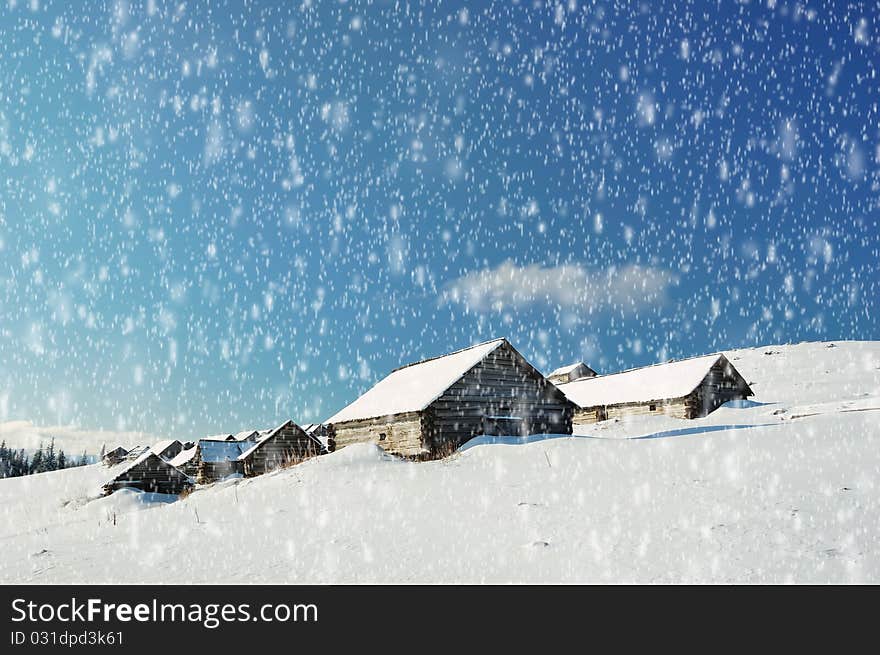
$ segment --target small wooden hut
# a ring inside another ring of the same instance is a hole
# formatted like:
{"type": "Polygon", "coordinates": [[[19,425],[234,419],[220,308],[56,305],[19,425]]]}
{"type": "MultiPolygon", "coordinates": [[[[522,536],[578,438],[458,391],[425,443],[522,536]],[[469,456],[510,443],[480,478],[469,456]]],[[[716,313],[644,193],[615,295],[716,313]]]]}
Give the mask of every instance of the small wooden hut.
{"type": "Polygon", "coordinates": [[[198,463],[195,458],[198,451],[196,443],[191,442],[187,442],[182,450],[173,458],[168,462],[177,468],[187,475],[194,478],[197,476],[198,463]]]}
{"type": "Polygon", "coordinates": [[[112,480],[103,486],[104,494],[108,495],[119,489],[126,488],[138,489],[142,491],[169,494],[179,494],[193,486],[192,479],[154,453],[149,451],[130,464],[112,480]]]}
{"type": "Polygon", "coordinates": [[[584,424],[636,415],[662,414],[678,418],[691,419],[705,416],[729,401],[754,395],[747,382],[722,353],[649,366],[613,374],[591,377],[557,386],[577,407],[573,420],[573,424],[584,424]]]}
{"type": "Polygon", "coordinates": [[[183,444],[178,440],[162,440],[151,447],[151,451],[163,459],[167,461],[171,460],[183,450],[183,444]]]}
{"type": "Polygon", "coordinates": [[[243,473],[242,466],[239,458],[242,453],[253,445],[249,442],[241,442],[233,440],[224,440],[202,439],[197,444],[196,451],[188,463],[188,467],[196,470],[196,481],[200,484],[206,484],[217,481],[229,476],[243,473]]]}
{"type": "Polygon", "coordinates": [[[503,337],[442,356],[408,365],[395,370],[360,397],[328,420],[337,449],[359,441],[375,443],[392,453],[415,458],[430,459],[444,456],[472,438],[484,434],[520,435],[549,433],[570,434],[574,405],[503,337]]]}
{"type": "Polygon", "coordinates": [[[594,377],[598,374],[583,362],[579,362],[558,368],[546,376],[549,381],[557,385],[575,381],[579,379],[594,377]]]}
{"type": "Polygon", "coordinates": [[[308,434],[318,439],[325,447],[328,452],[333,452],[335,449],[335,443],[331,427],[329,425],[318,423],[314,423],[303,426],[303,430],[308,434]]]}
{"type": "Polygon", "coordinates": [[[102,462],[108,466],[112,466],[124,460],[129,451],[120,446],[103,454],[102,462]]]}
{"type": "Polygon", "coordinates": [[[283,424],[261,435],[255,443],[245,441],[241,443],[250,447],[239,456],[245,475],[249,477],[260,475],[275,469],[298,463],[326,452],[325,447],[317,438],[309,435],[290,419],[283,424]]]}

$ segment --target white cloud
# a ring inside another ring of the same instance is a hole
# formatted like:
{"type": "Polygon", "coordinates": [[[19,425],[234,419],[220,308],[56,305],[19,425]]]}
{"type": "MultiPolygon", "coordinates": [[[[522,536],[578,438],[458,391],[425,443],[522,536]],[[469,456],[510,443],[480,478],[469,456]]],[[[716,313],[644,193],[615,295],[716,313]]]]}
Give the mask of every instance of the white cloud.
{"type": "Polygon", "coordinates": [[[677,283],[677,276],[664,269],[635,265],[602,269],[573,264],[546,268],[536,264],[519,266],[508,259],[497,267],[471,272],[447,284],[440,297],[440,305],[460,305],[479,313],[499,312],[539,305],[555,306],[567,310],[584,310],[592,312],[607,310],[629,311],[646,306],[662,304],[665,300],[667,289],[677,283]]]}
{"type": "Polygon", "coordinates": [[[132,431],[86,430],[71,425],[39,426],[27,420],[0,421],[0,441],[5,441],[8,447],[16,449],[24,449],[28,452],[34,451],[42,444],[47,446],[54,436],[56,449],[63,449],[66,454],[79,456],[84,451],[92,455],[99,453],[102,445],[106,445],[108,450],[120,445],[128,447],[140,444],[151,444],[161,439],[148,433],[132,431]]]}

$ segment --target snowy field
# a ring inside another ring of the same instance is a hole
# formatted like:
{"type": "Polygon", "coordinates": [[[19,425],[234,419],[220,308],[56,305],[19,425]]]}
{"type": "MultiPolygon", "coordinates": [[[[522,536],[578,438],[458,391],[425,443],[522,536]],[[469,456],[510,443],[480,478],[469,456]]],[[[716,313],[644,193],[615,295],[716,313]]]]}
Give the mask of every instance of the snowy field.
{"type": "Polygon", "coordinates": [[[98,488],[113,472],[100,465],[1,481],[0,581],[8,583],[390,583],[394,582],[545,583],[781,582],[814,583],[880,582],[880,341],[767,347],[726,353],[756,391],[755,403],[723,408],[696,422],[649,416],[627,424],[609,422],[586,428],[583,435],[518,443],[471,444],[448,460],[426,463],[401,462],[370,446],[355,446],[258,479],[227,481],[198,491],[181,501],[130,492],[99,499],[98,488]]]}

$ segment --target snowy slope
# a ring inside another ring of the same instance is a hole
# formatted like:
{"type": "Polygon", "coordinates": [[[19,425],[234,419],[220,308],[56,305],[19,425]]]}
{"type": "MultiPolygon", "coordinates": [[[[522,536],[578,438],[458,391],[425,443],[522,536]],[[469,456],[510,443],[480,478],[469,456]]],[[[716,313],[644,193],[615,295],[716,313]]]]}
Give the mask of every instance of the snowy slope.
{"type": "Polygon", "coordinates": [[[0,482],[1,582],[730,582],[880,582],[880,342],[838,342],[833,349],[819,343],[726,352],[756,391],[755,403],[742,408],[726,407],[697,422],[646,416],[630,423],[604,422],[582,437],[562,437],[518,445],[473,445],[445,461],[422,463],[399,462],[371,446],[355,446],[261,478],[223,482],[175,503],[141,502],[136,493],[91,500],[110,471],[96,466],[0,482]]]}

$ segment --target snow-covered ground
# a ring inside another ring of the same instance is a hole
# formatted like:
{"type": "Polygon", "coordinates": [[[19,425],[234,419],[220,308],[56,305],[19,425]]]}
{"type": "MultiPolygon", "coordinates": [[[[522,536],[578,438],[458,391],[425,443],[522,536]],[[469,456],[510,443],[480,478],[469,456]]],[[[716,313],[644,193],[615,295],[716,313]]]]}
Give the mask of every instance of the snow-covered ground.
{"type": "Polygon", "coordinates": [[[469,446],[448,460],[426,463],[401,462],[370,446],[355,446],[261,478],[228,481],[200,490],[179,502],[129,492],[98,499],[98,488],[113,472],[98,465],[0,482],[0,582],[142,582],[307,583],[330,582],[880,582],[880,341],[767,347],[726,353],[756,391],[755,403],[722,408],[704,419],[689,422],[660,416],[588,427],[582,436],[469,446]]]}

